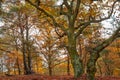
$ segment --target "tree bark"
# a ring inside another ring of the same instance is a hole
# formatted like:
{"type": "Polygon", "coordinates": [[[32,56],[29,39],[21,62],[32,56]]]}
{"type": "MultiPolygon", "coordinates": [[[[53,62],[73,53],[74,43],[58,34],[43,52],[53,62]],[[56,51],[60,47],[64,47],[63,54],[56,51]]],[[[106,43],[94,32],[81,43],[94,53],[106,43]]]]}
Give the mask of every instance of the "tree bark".
{"type": "Polygon", "coordinates": [[[52,76],[52,68],[50,64],[48,70],[49,68],[49,76],[52,76]]]}
{"type": "Polygon", "coordinates": [[[76,39],[73,34],[74,33],[70,34],[72,33],[69,33],[68,40],[68,51],[70,55],[71,61],[72,66],[74,70],[74,76],[75,78],[80,77],[83,73],[84,69],[83,71],[83,67],[82,60],[80,58],[76,48],[76,39]]]}
{"type": "Polygon", "coordinates": [[[49,51],[48,60],[48,67],[49,75],[52,76],[52,68],[53,70],[51,59],[52,59],[51,56],[50,52],[51,54],[50,49],[49,47],[49,51]]]}
{"type": "Polygon", "coordinates": [[[22,44],[22,48],[23,58],[24,70],[24,74],[28,74],[29,72],[28,73],[29,70],[28,69],[26,56],[26,52],[24,51],[26,51],[25,47],[25,43],[24,36],[23,29],[24,28],[20,27],[21,32],[21,36],[22,40],[21,39],[22,44]]]}
{"type": "Polygon", "coordinates": [[[24,74],[28,74],[29,72],[28,73],[29,70],[28,69],[26,56],[25,49],[25,45],[23,41],[22,43],[22,49],[23,57],[24,69],[24,74]]]}
{"type": "Polygon", "coordinates": [[[91,53],[90,56],[89,60],[88,61],[87,68],[87,72],[88,76],[87,74],[88,80],[95,80],[94,76],[95,78],[96,68],[96,62],[99,57],[99,54],[95,53],[91,53]]]}
{"type": "Polygon", "coordinates": [[[87,64],[87,70],[88,80],[95,80],[96,66],[97,65],[95,65],[97,60],[99,57],[99,53],[108,46],[117,38],[120,36],[119,34],[120,28],[119,26],[118,29],[114,32],[112,36],[107,39],[100,44],[99,44],[94,48],[90,51],[90,57],[87,64]]]}
{"type": "Polygon", "coordinates": [[[28,74],[31,74],[32,72],[31,67],[32,69],[31,64],[31,59],[32,61],[31,53],[30,49],[31,47],[29,39],[29,30],[27,17],[26,15],[26,50],[27,54],[28,58],[27,56],[28,64],[28,74]]]}

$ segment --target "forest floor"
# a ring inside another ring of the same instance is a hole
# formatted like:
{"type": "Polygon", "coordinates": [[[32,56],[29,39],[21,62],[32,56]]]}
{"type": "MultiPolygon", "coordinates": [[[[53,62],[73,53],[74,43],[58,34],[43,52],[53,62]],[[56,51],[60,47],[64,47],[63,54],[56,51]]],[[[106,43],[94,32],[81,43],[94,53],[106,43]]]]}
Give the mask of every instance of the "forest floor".
{"type": "MultiPolygon", "coordinates": [[[[37,75],[25,75],[11,76],[0,76],[0,80],[86,80],[86,76],[82,76],[82,77],[76,79],[72,76],[49,76],[41,75],[35,74],[37,75]]],[[[96,80],[120,80],[120,77],[114,77],[109,76],[105,77],[96,77],[96,80]]]]}

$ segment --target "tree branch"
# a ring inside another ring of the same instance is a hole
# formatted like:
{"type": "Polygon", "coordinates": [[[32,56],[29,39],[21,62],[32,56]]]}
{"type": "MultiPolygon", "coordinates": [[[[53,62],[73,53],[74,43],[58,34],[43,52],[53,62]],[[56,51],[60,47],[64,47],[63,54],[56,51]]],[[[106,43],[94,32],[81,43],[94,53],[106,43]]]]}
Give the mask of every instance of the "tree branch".
{"type": "Polygon", "coordinates": [[[81,0],[77,0],[76,8],[75,8],[73,21],[75,21],[77,16],[79,12],[79,8],[80,6],[81,0]]]}
{"type": "Polygon", "coordinates": [[[75,34],[76,39],[81,33],[82,35],[83,30],[89,25],[91,24],[88,22],[87,23],[77,29],[77,32],[75,34]]]}
{"type": "Polygon", "coordinates": [[[98,23],[102,21],[106,20],[110,18],[114,10],[114,7],[115,5],[118,1],[117,0],[113,3],[112,8],[112,9],[110,13],[107,17],[99,19],[100,20],[94,20],[96,19],[92,20],[91,20],[87,22],[85,22],[77,26],[79,27],[75,28],[77,29],[77,32],[75,34],[76,37],[80,35],[78,34],[81,34],[86,27],[92,23],[98,23]],[[82,27],[81,28],[81,26],[82,26],[82,27]]]}
{"type": "Polygon", "coordinates": [[[100,44],[96,46],[93,50],[94,51],[96,52],[94,53],[99,53],[105,48],[111,44],[109,43],[112,43],[116,38],[120,37],[120,25],[117,30],[113,33],[113,35],[104,41],[100,44]]]}
{"type": "Polygon", "coordinates": [[[54,26],[61,28],[65,33],[66,31],[66,30],[64,26],[63,25],[59,25],[56,21],[54,17],[50,14],[48,13],[43,9],[33,3],[29,0],[24,0],[33,6],[37,9],[42,12],[47,16],[52,19],[54,26]]]}
{"type": "Polygon", "coordinates": [[[70,13],[71,9],[71,8],[67,1],[68,0],[63,0],[63,4],[66,6],[70,13]]]}

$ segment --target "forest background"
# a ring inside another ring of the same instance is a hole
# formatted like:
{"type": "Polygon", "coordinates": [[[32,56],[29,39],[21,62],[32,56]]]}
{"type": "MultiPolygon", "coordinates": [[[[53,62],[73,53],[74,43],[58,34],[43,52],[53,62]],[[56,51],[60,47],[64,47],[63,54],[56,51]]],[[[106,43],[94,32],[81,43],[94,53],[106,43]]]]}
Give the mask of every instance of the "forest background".
{"type": "Polygon", "coordinates": [[[0,18],[1,22],[0,31],[0,74],[3,75],[5,74],[14,75],[30,74],[35,73],[47,75],[74,75],[76,78],[82,75],[87,74],[90,80],[94,80],[94,76],[120,76],[120,37],[120,24],[119,20],[120,14],[120,4],[119,0],[108,0],[104,1],[100,0],[95,1],[91,0],[63,0],[59,1],[55,0],[1,0],[0,5],[1,5],[0,12],[0,18]],[[109,21],[104,23],[104,26],[101,22],[108,19],[112,19],[109,21]],[[108,27],[103,27],[109,23],[112,25],[108,27]]]}

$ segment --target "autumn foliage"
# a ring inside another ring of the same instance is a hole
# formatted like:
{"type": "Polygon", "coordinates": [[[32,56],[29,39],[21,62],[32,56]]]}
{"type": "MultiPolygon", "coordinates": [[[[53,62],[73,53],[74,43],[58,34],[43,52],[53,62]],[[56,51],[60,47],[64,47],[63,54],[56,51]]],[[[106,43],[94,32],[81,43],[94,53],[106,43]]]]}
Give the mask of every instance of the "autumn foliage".
{"type": "Polygon", "coordinates": [[[61,0],[0,0],[0,76],[0,80],[4,79],[7,80],[47,80],[87,80],[85,79],[92,80],[115,80],[119,79],[120,73],[120,33],[120,9],[119,4],[120,6],[119,0],[61,0]]]}

